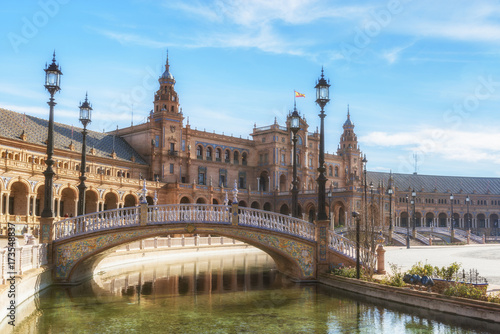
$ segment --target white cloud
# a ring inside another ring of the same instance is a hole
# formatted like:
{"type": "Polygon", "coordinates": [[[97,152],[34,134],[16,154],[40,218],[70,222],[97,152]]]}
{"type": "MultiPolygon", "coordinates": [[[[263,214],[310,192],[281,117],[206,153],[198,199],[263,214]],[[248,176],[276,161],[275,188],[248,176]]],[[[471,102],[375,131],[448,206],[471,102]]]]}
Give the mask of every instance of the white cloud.
{"type": "Polygon", "coordinates": [[[422,158],[432,155],[438,158],[458,162],[491,162],[496,164],[500,164],[500,147],[497,146],[500,141],[500,133],[492,132],[486,129],[480,129],[476,128],[469,131],[464,131],[450,130],[432,127],[427,127],[411,131],[397,133],[375,132],[369,133],[368,135],[360,137],[360,143],[367,146],[382,148],[401,149],[405,151],[416,153],[422,158]]]}

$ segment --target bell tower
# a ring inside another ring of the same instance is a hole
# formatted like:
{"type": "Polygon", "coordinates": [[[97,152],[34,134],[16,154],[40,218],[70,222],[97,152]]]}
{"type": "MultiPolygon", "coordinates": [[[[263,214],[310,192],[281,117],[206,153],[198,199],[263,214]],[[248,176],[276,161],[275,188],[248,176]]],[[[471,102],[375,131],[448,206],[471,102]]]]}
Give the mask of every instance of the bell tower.
{"type": "Polygon", "coordinates": [[[158,80],[160,85],[159,90],[155,93],[154,102],[153,118],[160,118],[167,113],[170,117],[175,117],[179,115],[179,101],[177,93],[175,90],[175,77],[171,74],[170,69],[168,54],[167,56],[164,73],[160,76],[158,80]]]}
{"type": "Polygon", "coordinates": [[[157,177],[161,180],[168,182],[174,182],[178,180],[179,170],[174,170],[178,168],[178,160],[182,153],[182,133],[184,116],[181,109],[177,92],[175,90],[175,79],[170,70],[168,52],[163,74],[158,78],[159,87],[154,96],[153,109],[150,114],[149,120],[151,132],[151,156],[152,178],[156,179],[157,177]]]}
{"type": "Polygon", "coordinates": [[[348,107],[347,114],[347,119],[343,126],[343,134],[341,135],[339,147],[338,146],[337,154],[342,157],[345,165],[346,175],[346,183],[351,184],[355,181],[360,179],[362,170],[361,153],[359,148],[356,134],[354,132],[354,125],[350,119],[349,105],[348,107]]]}

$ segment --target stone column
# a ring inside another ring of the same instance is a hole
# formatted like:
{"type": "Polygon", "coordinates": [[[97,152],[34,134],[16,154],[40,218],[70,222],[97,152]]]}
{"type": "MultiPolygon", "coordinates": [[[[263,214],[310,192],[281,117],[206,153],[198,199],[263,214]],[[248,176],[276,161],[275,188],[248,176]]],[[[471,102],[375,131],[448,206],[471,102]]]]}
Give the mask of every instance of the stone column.
{"type": "Polygon", "coordinates": [[[42,244],[42,243],[47,244],[47,260],[48,264],[52,264],[52,251],[53,233],[54,233],[53,229],[53,225],[55,218],[53,217],[41,217],[40,220],[40,227],[38,235],[39,239],[39,243],[42,244]]]}
{"type": "Polygon", "coordinates": [[[316,234],[315,238],[317,242],[316,259],[316,277],[318,277],[320,273],[324,273],[328,271],[329,267],[328,258],[328,238],[329,220],[319,220],[315,222],[316,226],[315,230],[316,234]]]}
{"type": "Polygon", "coordinates": [[[386,273],[385,268],[385,254],[386,250],[384,248],[382,244],[379,244],[376,250],[377,256],[377,273],[380,274],[384,274],[386,273]]]}

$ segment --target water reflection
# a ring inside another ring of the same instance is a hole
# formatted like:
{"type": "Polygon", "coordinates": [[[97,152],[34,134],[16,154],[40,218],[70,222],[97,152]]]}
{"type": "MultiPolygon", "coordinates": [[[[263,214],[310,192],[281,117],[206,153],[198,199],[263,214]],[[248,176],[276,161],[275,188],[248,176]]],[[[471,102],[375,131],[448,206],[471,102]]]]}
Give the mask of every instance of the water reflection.
{"type": "Polygon", "coordinates": [[[76,287],[58,287],[47,290],[38,299],[37,311],[16,329],[18,333],[230,333],[449,333],[498,333],[500,328],[477,321],[424,311],[406,306],[388,303],[314,284],[303,285],[291,282],[277,272],[271,259],[266,254],[254,252],[221,256],[192,254],[182,254],[182,261],[146,263],[124,268],[104,268],[93,280],[76,287]]]}

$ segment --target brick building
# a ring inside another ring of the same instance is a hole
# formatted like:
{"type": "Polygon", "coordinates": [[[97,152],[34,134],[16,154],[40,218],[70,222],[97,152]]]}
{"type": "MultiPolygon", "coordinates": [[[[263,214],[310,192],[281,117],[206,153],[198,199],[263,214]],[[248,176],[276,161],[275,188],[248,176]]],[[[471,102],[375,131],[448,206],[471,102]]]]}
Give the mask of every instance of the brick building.
{"type": "MultiPolygon", "coordinates": [[[[175,87],[176,82],[167,59],[164,72],[159,78],[159,87],[154,96],[153,108],[145,123],[106,133],[88,131],[86,213],[137,205],[142,185],[141,178],[146,178],[149,204],[190,203],[223,204],[227,194],[236,186],[240,205],[287,214],[291,211],[292,158],[293,150],[289,116],[285,123],[252,128],[251,140],[193,129],[185,119],[175,87]]],[[[367,172],[367,214],[378,227],[388,228],[391,208],[393,225],[405,227],[408,221],[406,194],[413,189],[417,191],[416,208],[417,226],[450,226],[451,217],[450,193],[454,194],[454,219],[456,228],[465,228],[467,223],[478,233],[497,234],[500,203],[500,179],[393,174],[391,183],[395,192],[391,198],[387,193],[390,173],[367,172]],[[467,220],[465,197],[469,195],[469,220],[467,220]]],[[[43,207],[45,158],[48,121],[0,108],[0,224],[4,232],[7,222],[15,222],[20,226],[36,227],[43,207]]],[[[362,155],[348,110],[336,154],[325,154],[327,185],[327,213],[331,211],[332,223],[336,226],[351,224],[349,212],[354,210],[363,211],[364,193],[362,155]]],[[[54,215],[76,215],[82,135],[80,130],[64,124],[55,124],[55,144],[54,215]]],[[[297,145],[299,192],[299,214],[306,219],[313,220],[316,214],[317,202],[317,174],[319,150],[319,132],[310,132],[306,119],[302,116],[297,145]]]]}

